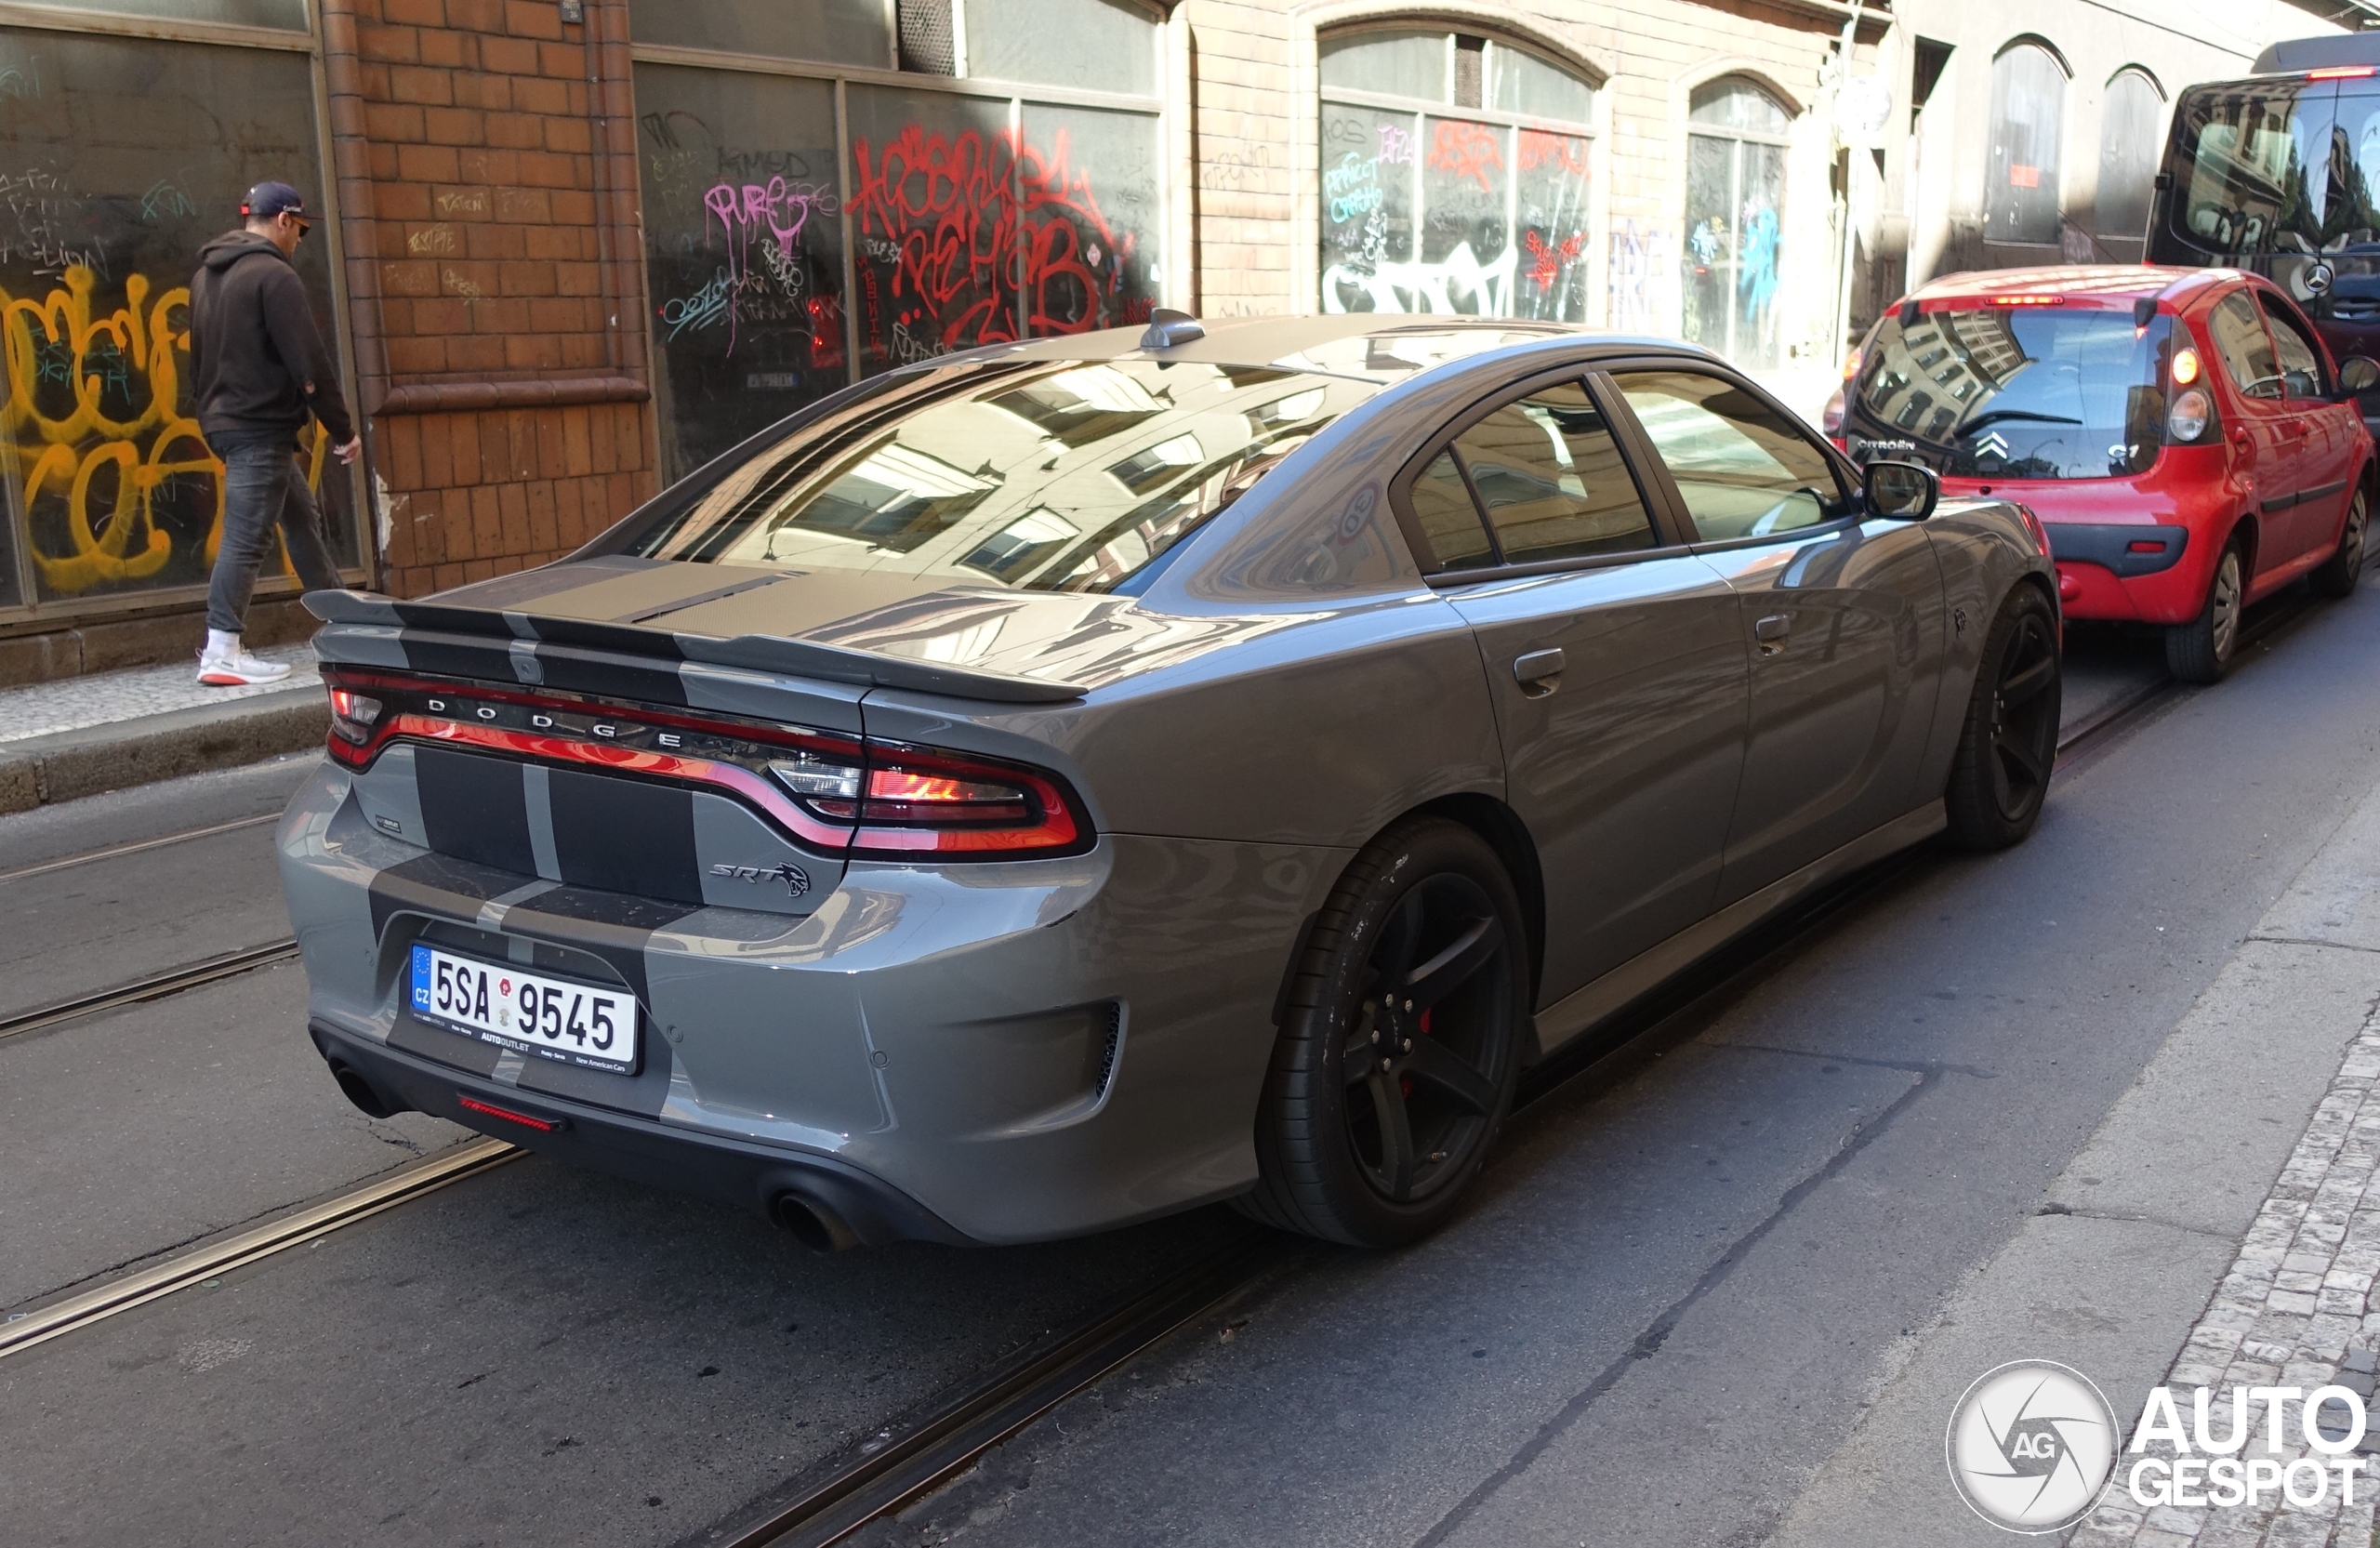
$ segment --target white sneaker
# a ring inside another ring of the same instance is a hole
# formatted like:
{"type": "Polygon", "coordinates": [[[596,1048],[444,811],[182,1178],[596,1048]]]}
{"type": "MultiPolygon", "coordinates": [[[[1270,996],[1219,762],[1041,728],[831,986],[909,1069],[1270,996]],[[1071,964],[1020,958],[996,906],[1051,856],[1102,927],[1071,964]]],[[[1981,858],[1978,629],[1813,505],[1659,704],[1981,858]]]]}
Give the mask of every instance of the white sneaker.
{"type": "Polygon", "coordinates": [[[227,646],[210,632],[208,644],[200,654],[197,680],[201,684],[219,686],[253,685],[278,681],[288,676],[292,668],[286,664],[270,662],[246,653],[238,636],[231,637],[227,646]]]}

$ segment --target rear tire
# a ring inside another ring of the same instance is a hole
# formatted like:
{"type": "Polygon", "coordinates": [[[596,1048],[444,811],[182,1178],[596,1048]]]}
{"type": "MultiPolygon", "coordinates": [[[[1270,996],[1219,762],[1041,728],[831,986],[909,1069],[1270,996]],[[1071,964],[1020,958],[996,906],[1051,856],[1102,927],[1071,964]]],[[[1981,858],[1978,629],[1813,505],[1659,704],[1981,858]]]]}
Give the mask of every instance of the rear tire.
{"type": "Polygon", "coordinates": [[[2055,610],[2045,595],[2032,585],[2020,583],[2012,589],[1988,631],[1945,796],[1949,838],[1956,846],[1972,851],[2000,850],[2022,840],[2037,824],[2054,763],[2062,697],[2062,670],[2055,610]]]}
{"type": "Polygon", "coordinates": [[[2354,592],[2363,565],[2368,523],[2367,494],[2360,487],[2353,496],[2337,548],[2332,557],[2309,575],[2309,588],[2316,596],[2333,599],[2343,598],[2354,592]]]}
{"type": "Polygon", "coordinates": [[[1385,1248],[1418,1239],[1450,1219],[1510,1106],[1520,1060],[1529,983],[1522,917],[1514,889],[1494,852],[1473,830],[1444,819],[1418,818],[1398,824],[1357,854],[1317,915],[1286,997],[1286,1013],[1255,1126],[1260,1182],[1236,1206],[1264,1224],[1355,1246],[1385,1248]]]}
{"type": "Polygon", "coordinates": [[[2230,667],[2236,648],[2246,579],[2243,547],[2236,538],[2225,548],[2216,566],[2199,615],[2188,623],[2167,628],[2164,638],[2168,669],[2175,678],[2188,683],[2210,685],[2219,681],[2230,667]]]}

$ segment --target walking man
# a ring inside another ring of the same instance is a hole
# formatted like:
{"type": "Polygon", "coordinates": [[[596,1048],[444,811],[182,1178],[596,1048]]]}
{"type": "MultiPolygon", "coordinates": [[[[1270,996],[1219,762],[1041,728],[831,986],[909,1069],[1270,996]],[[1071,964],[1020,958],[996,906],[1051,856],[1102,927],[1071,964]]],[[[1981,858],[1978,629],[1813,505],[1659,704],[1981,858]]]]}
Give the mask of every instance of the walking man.
{"type": "Polygon", "coordinates": [[[221,539],[208,593],[207,642],[200,654],[199,682],[225,686],[267,682],[287,676],[289,666],[261,660],[244,650],[242,632],[256,581],[277,528],[306,589],[338,589],[342,583],[324,538],[321,512],[295,457],[298,435],[311,418],[321,421],[341,463],[352,463],[362,449],[337,383],[335,364],[317,327],[291,258],[314,219],[295,187],[269,179],[252,187],[241,207],[245,226],[206,244],[190,290],[190,356],[196,418],[212,453],[226,465],[221,539]]]}

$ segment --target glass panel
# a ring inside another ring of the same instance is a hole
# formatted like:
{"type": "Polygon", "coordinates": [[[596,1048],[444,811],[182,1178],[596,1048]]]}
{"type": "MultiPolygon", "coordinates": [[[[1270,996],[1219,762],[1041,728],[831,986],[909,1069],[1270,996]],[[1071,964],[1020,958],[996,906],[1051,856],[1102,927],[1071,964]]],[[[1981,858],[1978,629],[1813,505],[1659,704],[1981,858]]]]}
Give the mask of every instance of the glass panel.
{"type": "Polygon", "coordinates": [[[1491,43],[1493,83],[1488,103],[1499,111],[1585,123],[1591,119],[1594,90],[1586,81],[1566,70],[1528,53],[1491,43]]]}
{"type": "Polygon", "coordinates": [[[1323,40],[1319,46],[1319,79],[1323,89],[1339,88],[1393,95],[1439,102],[1448,100],[1448,33],[1376,33],[1323,40]]]}
{"type": "Polygon", "coordinates": [[[2328,134],[2314,131],[2332,120],[2337,89],[2328,83],[2301,91],[2285,83],[2222,96],[2194,97],[2186,103],[2180,160],[2188,168],[2187,196],[2175,204],[2177,233],[2199,247],[2222,255],[2249,255],[2276,249],[2302,251],[2319,244],[2320,223],[2304,154],[2306,145],[2328,143],[2328,134]]]}
{"type": "Polygon", "coordinates": [[[2102,234],[2135,239],[2145,238],[2161,142],[2158,131],[2163,105],[2151,83],[2136,71],[2119,73],[2109,85],[2102,109],[2101,136],[2095,222],[2102,234]]]}
{"type": "Polygon", "coordinates": [[[304,32],[308,26],[304,0],[107,0],[102,4],[85,4],[78,0],[23,0],[35,8],[72,11],[91,11],[173,20],[232,23],[304,32]]]}
{"type": "Polygon", "coordinates": [[[1471,474],[1506,562],[1520,563],[1637,550],[1656,546],[1651,523],[1606,423],[1579,383],[1562,383],[1499,408],[1459,436],[1455,444],[1471,474]]]}
{"type": "MultiPolygon", "coordinates": [[[[204,585],[218,535],[219,473],[178,389],[187,378],[187,286],[199,247],[238,222],[237,201],[250,184],[271,176],[322,196],[310,61],[306,55],[47,32],[0,31],[0,137],[13,157],[0,186],[0,321],[9,385],[0,417],[0,473],[43,600],[204,585]]],[[[331,548],[345,564],[359,562],[350,483],[317,453],[310,466],[331,518],[331,548]]],[[[300,245],[295,261],[324,337],[337,350],[326,247],[319,237],[300,245]]],[[[267,575],[289,573],[277,555],[267,575]]]]}
{"type": "MultiPolygon", "coordinates": [[[[2371,245],[2380,234],[2380,92],[2369,82],[2342,82],[2335,105],[2334,152],[2334,198],[2324,243],[2326,252],[2371,245]]],[[[2362,282],[2354,289],[2369,297],[2371,288],[2369,258],[2341,268],[2341,279],[2354,271],[2362,282]]]]}
{"type": "Polygon", "coordinates": [[[1530,129],[1517,131],[1516,169],[1520,249],[1514,315],[1540,320],[1582,322],[1587,319],[1589,154],[1591,146],[1585,139],[1530,129]]]}
{"type": "Polygon", "coordinates": [[[1729,349],[1738,240],[1735,215],[1735,179],[1738,141],[1693,134],[1689,136],[1686,214],[1686,235],[1683,247],[1683,330],[1686,339],[1724,353],[1729,349]]]}
{"type": "Polygon", "coordinates": [[[1830,459],[1794,424],[1751,394],[1718,377],[1682,372],[1641,372],[1617,377],[1619,386],[1672,476],[1703,541],[1788,532],[1830,520],[1848,509],[1830,459]]]}
{"type": "Polygon", "coordinates": [[[1736,320],[1731,355],[1739,364],[1765,368],[1779,364],[1778,329],[1775,304],[1778,284],[1784,163],[1783,147],[1746,141],[1740,145],[1739,241],[1734,298],[1736,320]]]}
{"type": "Polygon", "coordinates": [[[2275,349],[2285,396],[2291,399],[2319,399],[2324,394],[2324,374],[2319,351],[2299,324],[2269,298],[2261,298],[2275,349]]]}
{"type": "Polygon", "coordinates": [[[1510,315],[1514,265],[1508,210],[1507,128],[1467,121],[1424,119],[1423,211],[1421,262],[1413,276],[1420,302],[1412,310],[1491,316],[1510,315]]]}
{"type": "Polygon", "coordinates": [[[756,55],[885,68],[893,64],[889,7],[880,0],[628,0],[630,29],[635,42],[709,49],[733,54],[756,55]]]}
{"type": "Polygon", "coordinates": [[[1783,105],[1758,85],[1743,77],[1724,77],[1697,88],[1691,95],[1689,119],[1694,123],[1758,133],[1783,135],[1790,126],[1790,117],[1783,105]]]}
{"type": "Polygon", "coordinates": [[[2236,292],[2218,304],[2209,315],[2209,328],[2218,354],[2235,385],[2247,395],[2262,398],[2281,397],[2278,362],[2256,309],[2244,295],[2236,292]]]}
{"type": "Polygon", "coordinates": [[[1865,351],[1846,437],[1857,456],[1871,443],[1897,443],[1886,455],[1915,457],[1950,476],[2001,479],[2079,479],[2129,476],[2147,470],[2160,451],[2164,404],[2158,383],[2172,333],[2169,317],[2136,331],[2129,312],[2005,308],[1925,312],[1904,326],[1896,313],[1886,313],[1865,351]]]}
{"type": "Polygon", "coordinates": [[[848,379],[841,292],[842,219],[836,173],[832,86],[826,83],[646,64],[635,66],[644,226],[664,476],[670,481],[848,379]]]}
{"type": "Polygon", "coordinates": [[[1410,114],[1324,103],[1322,111],[1322,304],[1326,312],[1412,311],[1413,190],[1417,159],[1416,119],[1410,114]]]}
{"type": "Polygon", "coordinates": [[[1100,110],[1041,107],[1027,103],[1022,111],[1025,145],[1022,168],[1026,332],[1035,335],[1063,334],[1145,323],[1157,298],[1162,271],[1163,217],[1159,196],[1157,121],[1154,116],[1100,110]]]}
{"type": "Polygon", "coordinates": [[[2067,76],[2048,51],[2027,44],[2007,48],[1992,64],[1990,109],[1990,140],[1984,214],[1986,239],[2004,243],[2056,244],[2059,238],[2060,149],[2067,76]]]}
{"type": "Polygon", "coordinates": [[[1463,571],[1494,563],[1494,554],[1480,515],[1451,452],[1439,455],[1415,480],[1409,491],[1410,504],[1440,569],[1463,571]]]}
{"type": "Polygon", "coordinates": [[[1156,24],[1151,12],[1127,0],[965,0],[966,74],[973,77],[1155,96],[1158,93],[1156,24]],[[1051,46],[1063,38],[1064,47],[1051,46]]]}
{"type": "Polygon", "coordinates": [[[1015,338],[1018,331],[1013,151],[1005,101],[854,86],[847,88],[853,186],[847,214],[853,230],[861,368],[866,375],[959,349],[1015,338]]]}
{"type": "Polygon", "coordinates": [[[812,570],[822,566],[1047,590],[1130,591],[1144,584],[1171,548],[1236,500],[1296,447],[1381,390],[1376,383],[1258,369],[1127,359],[1056,365],[1007,363],[952,368],[959,381],[915,381],[826,427],[793,433],[718,475],[681,513],[640,537],[633,551],[649,557],[812,570]]]}

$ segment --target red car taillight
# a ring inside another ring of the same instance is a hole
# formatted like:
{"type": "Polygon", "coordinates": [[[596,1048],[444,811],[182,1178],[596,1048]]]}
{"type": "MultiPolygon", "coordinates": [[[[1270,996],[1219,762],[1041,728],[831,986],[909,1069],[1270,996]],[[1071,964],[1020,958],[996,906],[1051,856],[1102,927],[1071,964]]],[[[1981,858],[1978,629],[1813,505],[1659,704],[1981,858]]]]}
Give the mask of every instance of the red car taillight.
{"type": "Polygon", "coordinates": [[[864,854],[995,858],[1073,853],[1089,847],[1093,832],[1079,801],[1057,775],[1029,766],[942,749],[652,707],[612,704],[571,695],[334,669],[326,671],[333,714],[328,753],[349,769],[367,769],[390,742],[402,738],[599,768],[604,772],[714,787],[764,814],[809,846],[864,854]]]}

